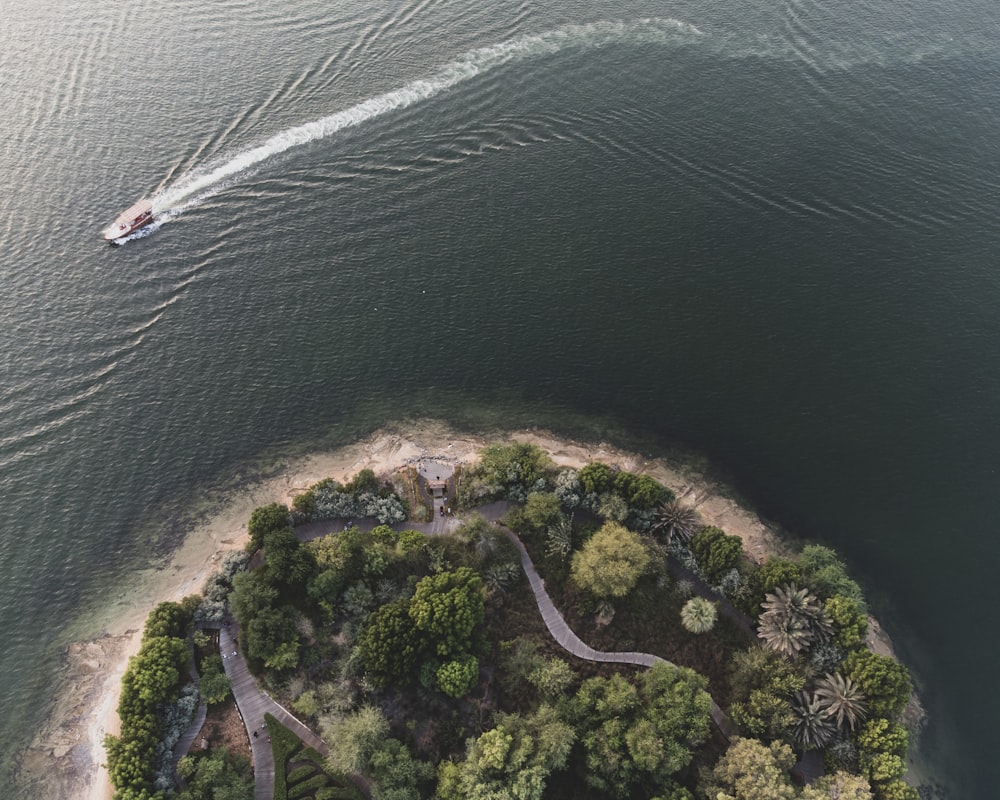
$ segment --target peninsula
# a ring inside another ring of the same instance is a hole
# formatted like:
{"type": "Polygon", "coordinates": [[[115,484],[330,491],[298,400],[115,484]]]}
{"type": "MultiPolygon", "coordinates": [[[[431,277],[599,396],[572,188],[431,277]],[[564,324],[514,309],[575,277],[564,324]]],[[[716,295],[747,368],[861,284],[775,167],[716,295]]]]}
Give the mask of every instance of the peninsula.
{"type": "Polygon", "coordinates": [[[488,441],[426,422],[403,434],[380,432],[353,448],[307,459],[253,490],[205,529],[229,540],[207,560],[212,572],[187,581],[147,617],[116,701],[123,725],[113,726],[108,703],[90,725],[91,743],[104,736],[111,781],[90,781],[91,798],[207,797],[224,788],[226,798],[559,798],[563,797],[766,798],[913,800],[918,794],[905,780],[909,734],[922,720],[909,677],[868,611],[863,592],[831,549],[816,545],[796,548],[693,468],[654,461],[604,445],[587,445],[525,430],[488,441]],[[236,514],[246,525],[235,536],[236,514]]]}

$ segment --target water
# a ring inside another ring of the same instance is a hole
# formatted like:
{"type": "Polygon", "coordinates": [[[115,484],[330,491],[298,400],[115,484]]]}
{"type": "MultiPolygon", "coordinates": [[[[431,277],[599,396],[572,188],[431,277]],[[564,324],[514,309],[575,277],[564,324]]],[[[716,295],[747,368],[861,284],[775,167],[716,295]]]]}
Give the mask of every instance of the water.
{"type": "Polygon", "coordinates": [[[64,646],[131,574],[177,544],[177,514],[252,464],[314,443],[339,444],[389,419],[427,414],[455,420],[571,420],[581,415],[647,435],[650,451],[678,442],[701,450],[766,512],[804,535],[837,546],[864,576],[884,618],[925,681],[934,724],[925,742],[939,764],[961,778],[961,797],[987,797],[997,778],[994,726],[1000,707],[989,676],[996,653],[997,464],[1000,456],[998,274],[1000,12],[992,3],[901,0],[860,8],[854,2],[630,2],[294,2],[40,3],[6,0],[0,32],[0,267],[0,498],[1,739],[4,771],[47,713],[64,646]],[[96,234],[117,212],[145,194],[155,196],[162,223],[150,234],[110,248],[96,234]]]}

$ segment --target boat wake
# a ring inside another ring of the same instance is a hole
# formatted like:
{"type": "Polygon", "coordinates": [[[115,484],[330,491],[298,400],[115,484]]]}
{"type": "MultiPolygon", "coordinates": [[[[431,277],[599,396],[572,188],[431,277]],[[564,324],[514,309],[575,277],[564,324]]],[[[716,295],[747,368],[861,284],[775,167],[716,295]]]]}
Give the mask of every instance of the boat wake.
{"type": "Polygon", "coordinates": [[[237,154],[221,164],[194,170],[158,192],[152,199],[156,223],[127,237],[123,241],[148,235],[166,221],[165,212],[172,211],[175,215],[233,184],[253,168],[278,154],[329,136],[337,132],[429,99],[463,82],[509,63],[554,54],[567,49],[592,49],[625,43],[669,43],[702,35],[695,26],[673,19],[642,19],[628,22],[601,22],[563,27],[539,34],[522,36],[497,44],[474,50],[441,67],[429,77],[413,81],[403,86],[322,118],[281,131],[260,144],[237,154]]]}

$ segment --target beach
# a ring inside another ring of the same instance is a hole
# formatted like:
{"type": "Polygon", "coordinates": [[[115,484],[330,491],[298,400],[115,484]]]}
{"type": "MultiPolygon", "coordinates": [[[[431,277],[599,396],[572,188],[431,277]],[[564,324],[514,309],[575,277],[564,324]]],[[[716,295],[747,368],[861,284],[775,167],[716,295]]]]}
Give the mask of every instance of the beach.
{"type": "MultiPolygon", "coordinates": [[[[733,499],[731,491],[689,464],[667,459],[651,459],[606,443],[575,442],[541,430],[522,430],[488,436],[461,434],[444,423],[430,420],[408,423],[400,429],[380,430],[354,444],[331,451],[309,454],[288,463],[271,477],[250,484],[227,496],[226,501],[189,532],[165,567],[129,578],[130,586],[109,606],[101,636],[68,646],[65,656],[66,663],[53,714],[21,756],[21,772],[38,797],[109,800],[113,793],[103,762],[103,736],[117,732],[117,705],[121,679],[130,657],[137,651],[145,618],[157,603],[196,593],[227,551],[242,547],[247,539],[246,524],[253,509],[274,501],[289,503],[294,495],[328,476],[342,482],[366,467],[385,477],[406,465],[435,460],[457,465],[473,463],[482,447],[491,442],[512,441],[532,443],[546,451],[558,466],[577,468],[596,460],[633,472],[649,474],[670,488],[684,502],[696,507],[704,524],[713,525],[742,538],[745,552],[756,561],[789,549],[779,531],[733,499]]],[[[891,643],[876,623],[874,644],[880,652],[891,652],[891,643]]]]}

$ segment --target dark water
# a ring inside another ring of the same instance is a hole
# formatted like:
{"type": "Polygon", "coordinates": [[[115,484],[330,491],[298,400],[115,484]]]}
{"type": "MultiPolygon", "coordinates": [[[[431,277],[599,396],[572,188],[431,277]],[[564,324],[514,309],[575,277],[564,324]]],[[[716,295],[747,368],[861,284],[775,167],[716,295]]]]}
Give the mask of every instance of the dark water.
{"type": "Polygon", "coordinates": [[[990,2],[793,2],[389,2],[43,3],[7,0],[0,29],[0,268],[0,626],[0,728],[4,771],[46,714],[63,647],[84,614],[177,540],[172,521],[204,485],[222,485],[253,463],[315,443],[338,444],[389,420],[426,414],[459,421],[535,420],[580,433],[577,415],[646,435],[650,451],[679,442],[703,452],[767,513],[803,535],[837,546],[863,575],[901,649],[922,676],[935,723],[924,740],[937,765],[960,777],[961,797],[992,797],[1000,701],[991,681],[996,656],[1000,433],[1000,270],[1000,148],[1000,11],[990,2]],[[122,207],[153,193],[164,223],[153,233],[113,249],[96,234],[122,207]]]}

